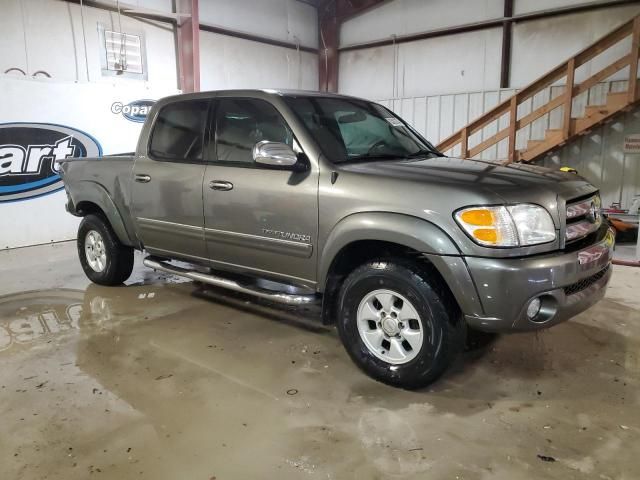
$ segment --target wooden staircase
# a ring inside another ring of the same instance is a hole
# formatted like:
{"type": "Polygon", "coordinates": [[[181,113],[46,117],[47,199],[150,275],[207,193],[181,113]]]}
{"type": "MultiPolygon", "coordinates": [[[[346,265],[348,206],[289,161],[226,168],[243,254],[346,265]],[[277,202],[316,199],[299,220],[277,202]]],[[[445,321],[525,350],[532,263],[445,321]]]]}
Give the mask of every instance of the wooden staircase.
{"type": "Polygon", "coordinates": [[[438,144],[438,150],[445,152],[460,146],[460,158],[473,158],[502,141],[508,138],[508,157],[503,163],[534,161],[557,147],[563,145],[577,136],[583,135],[623,111],[627,111],[640,103],[640,85],[638,85],[638,61],[640,46],[640,14],[611,32],[487,112],[438,144]],[[629,68],[627,91],[620,92],[611,92],[606,95],[606,104],[585,106],[584,115],[577,118],[572,118],[573,103],[575,98],[586,93],[592,88],[622,70],[629,68]],[[562,128],[547,129],[542,139],[528,140],[525,148],[517,150],[516,145],[517,132],[556,109],[562,109],[562,128]],[[624,41],[630,43],[630,51],[580,83],[574,82],[577,70],[591,60],[624,41]],[[524,115],[519,115],[519,107],[525,102],[558,82],[565,86],[564,93],[553,98],[543,105],[524,115]],[[470,137],[486,128],[507,123],[505,128],[473,145],[469,144],[470,137]]]}

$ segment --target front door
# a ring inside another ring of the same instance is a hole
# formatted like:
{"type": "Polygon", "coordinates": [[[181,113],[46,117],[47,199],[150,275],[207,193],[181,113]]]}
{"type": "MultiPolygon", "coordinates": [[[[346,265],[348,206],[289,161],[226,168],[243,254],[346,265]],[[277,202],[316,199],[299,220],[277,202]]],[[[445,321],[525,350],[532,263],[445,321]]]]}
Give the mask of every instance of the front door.
{"type": "Polygon", "coordinates": [[[318,170],[313,163],[308,171],[298,172],[271,168],[254,163],[252,152],[254,145],[263,140],[285,143],[299,150],[292,131],[274,106],[265,100],[252,98],[218,97],[215,107],[215,136],[211,140],[215,147],[210,149],[211,160],[207,164],[203,186],[205,234],[209,258],[220,267],[238,269],[307,285],[314,285],[316,270],[318,211],[318,170]]]}
{"type": "Polygon", "coordinates": [[[139,234],[146,250],[153,254],[197,260],[207,258],[204,240],[202,185],[205,169],[203,158],[203,140],[210,104],[210,100],[193,100],[169,103],[159,112],[151,133],[148,154],[137,158],[134,167],[132,189],[132,208],[139,234]]]}

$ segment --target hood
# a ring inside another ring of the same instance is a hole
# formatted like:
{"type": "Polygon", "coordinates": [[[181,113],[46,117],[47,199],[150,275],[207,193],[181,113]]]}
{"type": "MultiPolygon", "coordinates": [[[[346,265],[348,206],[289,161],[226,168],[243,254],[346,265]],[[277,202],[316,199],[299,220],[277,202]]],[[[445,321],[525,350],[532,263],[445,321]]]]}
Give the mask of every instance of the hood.
{"type": "Polygon", "coordinates": [[[341,165],[339,169],[355,173],[376,175],[426,184],[436,184],[441,187],[446,185],[451,187],[479,193],[490,193],[493,198],[497,197],[505,203],[529,202],[549,205],[549,200],[565,201],[591,193],[598,190],[583,178],[575,174],[527,164],[511,164],[506,166],[484,161],[442,157],[427,159],[413,160],[379,161],[341,165]]]}

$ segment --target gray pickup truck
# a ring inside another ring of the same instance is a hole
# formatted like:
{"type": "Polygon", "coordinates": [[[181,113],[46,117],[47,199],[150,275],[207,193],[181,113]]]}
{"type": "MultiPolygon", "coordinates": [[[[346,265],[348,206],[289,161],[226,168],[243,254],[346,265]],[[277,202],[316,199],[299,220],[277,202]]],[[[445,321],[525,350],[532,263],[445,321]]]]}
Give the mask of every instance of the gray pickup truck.
{"type": "Polygon", "coordinates": [[[169,97],[158,101],[148,116],[134,154],[64,160],[61,167],[70,213],[83,217],[77,239],[80,262],[89,279],[101,285],[120,285],[132,273],[134,249],[146,251],[145,266],[284,304],[301,305],[322,301],[322,322],[336,325],[347,352],[359,367],[375,379],[403,388],[420,388],[437,379],[461,349],[468,331],[513,332],[546,328],[580,313],[603,297],[610,278],[613,235],[601,216],[599,190],[577,175],[521,164],[504,165],[445,157],[406,122],[381,105],[355,98],[309,92],[252,90],[207,92],[169,97]]]}

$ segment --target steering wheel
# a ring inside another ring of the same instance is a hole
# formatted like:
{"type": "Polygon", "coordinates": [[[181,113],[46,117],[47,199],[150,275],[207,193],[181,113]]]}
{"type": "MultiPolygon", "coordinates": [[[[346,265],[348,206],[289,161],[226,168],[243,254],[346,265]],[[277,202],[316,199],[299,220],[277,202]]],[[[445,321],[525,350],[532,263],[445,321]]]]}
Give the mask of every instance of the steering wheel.
{"type": "Polygon", "coordinates": [[[372,153],[375,150],[381,147],[383,147],[387,145],[385,141],[384,140],[380,140],[376,142],[368,149],[367,154],[368,155],[372,153]]]}

